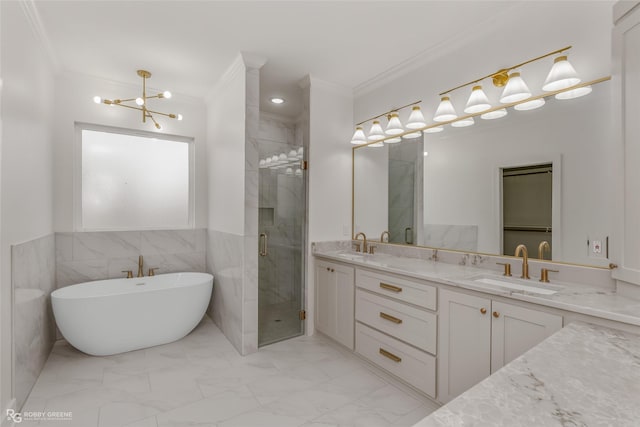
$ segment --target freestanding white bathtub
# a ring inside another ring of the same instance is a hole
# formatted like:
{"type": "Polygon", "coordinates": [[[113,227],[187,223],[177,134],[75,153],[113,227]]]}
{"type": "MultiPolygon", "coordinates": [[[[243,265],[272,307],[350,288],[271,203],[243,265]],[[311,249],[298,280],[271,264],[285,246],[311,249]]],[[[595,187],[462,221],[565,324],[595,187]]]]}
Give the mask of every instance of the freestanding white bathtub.
{"type": "Polygon", "coordinates": [[[61,333],[70,344],[79,350],[88,354],[98,356],[110,355],[168,343],[182,338],[194,329],[203,317],[210,300],[213,282],[213,275],[205,273],[174,273],[140,278],[102,280],[73,285],[55,290],[51,295],[54,316],[61,333]]]}

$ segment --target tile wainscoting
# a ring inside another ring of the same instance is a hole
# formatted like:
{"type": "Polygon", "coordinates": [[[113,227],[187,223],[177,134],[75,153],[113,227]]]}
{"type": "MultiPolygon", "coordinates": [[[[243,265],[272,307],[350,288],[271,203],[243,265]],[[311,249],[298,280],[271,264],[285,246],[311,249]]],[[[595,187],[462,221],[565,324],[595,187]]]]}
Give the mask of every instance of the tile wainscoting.
{"type": "Polygon", "coordinates": [[[56,338],[56,330],[50,303],[50,294],[55,288],[55,238],[53,233],[30,241],[12,246],[11,263],[12,268],[13,306],[14,319],[13,324],[13,349],[14,393],[17,408],[21,408],[40,374],[50,353],[56,338]]]}
{"type": "Polygon", "coordinates": [[[57,288],[93,280],[126,277],[122,270],[130,270],[136,275],[138,268],[138,256],[143,254],[144,260],[143,272],[146,276],[149,268],[157,268],[156,274],[186,271],[206,272],[206,243],[207,235],[205,229],[188,230],[121,231],[107,232],[80,232],[56,233],[56,280],[57,288]]]}

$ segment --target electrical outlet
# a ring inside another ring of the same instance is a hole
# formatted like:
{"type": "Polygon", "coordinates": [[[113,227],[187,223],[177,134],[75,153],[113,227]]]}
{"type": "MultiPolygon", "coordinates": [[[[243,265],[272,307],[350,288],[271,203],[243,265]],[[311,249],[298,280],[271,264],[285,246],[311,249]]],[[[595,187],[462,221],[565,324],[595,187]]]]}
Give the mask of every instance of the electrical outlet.
{"type": "Polygon", "coordinates": [[[587,236],[588,252],[588,256],[591,258],[606,258],[607,256],[606,240],[598,236],[593,237],[587,236]]]}

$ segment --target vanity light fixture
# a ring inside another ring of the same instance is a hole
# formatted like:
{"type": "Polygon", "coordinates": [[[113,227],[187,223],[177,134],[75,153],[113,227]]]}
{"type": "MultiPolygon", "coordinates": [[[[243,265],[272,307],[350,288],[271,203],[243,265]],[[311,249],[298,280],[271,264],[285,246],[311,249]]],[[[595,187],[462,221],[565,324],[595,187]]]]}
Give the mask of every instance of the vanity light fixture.
{"type": "Polygon", "coordinates": [[[477,85],[472,88],[471,94],[467,102],[464,112],[469,114],[474,113],[485,111],[491,108],[489,101],[487,96],[483,90],[481,85],[477,85]]]}
{"type": "Polygon", "coordinates": [[[409,129],[418,129],[424,127],[426,124],[424,117],[421,111],[420,106],[416,105],[412,107],[412,111],[407,122],[406,127],[409,129]]]}
{"type": "Polygon", "coordinates": [[[443,96],[434,116],[433,120],[437,122],[443,122],[453,120],[457,118],[457,114],[448,96],[443,96]]]}
{"type": "Polygon", "coordinates": [[[369,141],[374,141],[385,138],[385,134],[383,129],[378,120],[374,120],[370,129],[368,137],[367,137],[369,141]]]}
{"type": "Polygon", "coordinates": [[[388,116],[388,123],[384,133],[387,135],[398,135],[404,132],[404,127],[403,129],[402,124],[400,121],[399,116],[397,112],[391,112],[388,116]]]}
{"type": "Polygon", "coordinates": [[[388,115],[389,123],[382,139],[376,121],[371,127],[371,134],[367,137],[359,136],[357,145],[380,146],[380,142],[393,143],[419,136],[420,131],[426,134],[444,131],[444,125],[449,124],[453,127],[463,127],[473,125],[476,116],[489,120],[506,116],[510,107],[518,111],[531,110],[545,106],[545,98],[552,96],[559,100],[573,99],[591,93],[593,85],[610,80],[610,75],[586,82],[582,82],[567,58],[566,51],[572,47],[568,46],[507,68],[503,68],[497,71],[440,93],[441,101],[433,118],[434,123],[426,124],[418,106],[419,101],[400,107],[358,123],[359,127],[367,122],[388,115]],[[544,59],[553,55],[557,56],[542,88],[542,93],[536,94],[531,91],[520,74],[520,68],[530,63],[544,59]],[[449,96],[451,92],[473,84],[473,88],[464,110],[465,115],[458,116],[449,96]],[[486,79],[490,79],[494,86],[504,88],[500,97],[501,105],[492,106],[480,83],[486,79]],[[413,107],[405,130],[403,130],[398,115],[398,111],[409,106],[413,107]]]}
{"type": "Polygon", "coordinates": [[[411,139],[418,138],[423,134],[419,131],[415,132],[413,132],[404,134],[402,137],[402,138],[407,139],[411,139]]]}
{"type": "Polygon", "coordinates": [[[514,102],[520,101],[531,97],[532,94],[528,87],[524,81],[521,77],[520,72],[514,72],[509,75],[509,78],[501,97],[500,102],[504,104],[514,102]]]}
{"type": "Polygon", "coordinates": [[[155,119],[154,114],[168,117],[173,119],[182,120],[183,116],[180,114],[164,113],[148,109],[148,100],[154,98],[163,99],[170,99],[173,95],[168,91],[164,91],[151,96],[147,96],[146,85],[146,79],[151,78],[151,72],[144,70],[137,70],[137,74],[142,78],[142,96],[135,98],[109,100],[96,96],[92,99],[95,103],[99,104],[103,103],[112,106],[118,106],[140,111],[142,112],[142,122],[145,123],[147,118],[151,119],[157,129],[161,131],[162,127],[155,119]],[[130,102],[136,105],[129,105],[130,102]]]}
{"type": "Polygon", "coordinates": [[[352,138],[351,143],[351,144],[358,145],[365,144],[368,142],[363,130],[362,126],[358,126],[352,138]]]}

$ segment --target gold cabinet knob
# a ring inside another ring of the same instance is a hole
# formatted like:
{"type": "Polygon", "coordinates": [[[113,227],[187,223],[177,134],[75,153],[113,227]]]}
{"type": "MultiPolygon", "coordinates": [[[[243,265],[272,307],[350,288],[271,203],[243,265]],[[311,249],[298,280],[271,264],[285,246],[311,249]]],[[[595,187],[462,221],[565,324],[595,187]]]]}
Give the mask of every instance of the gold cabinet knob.
{"type": "Polygon", "coordinates": [[[493,317],[498,318],[500,317],[500,313],[496,311],[493,312],[493,317]]]}
{"type": "Polygon", "coordinates": [[[484,314],[482,315],[486,314],[487,311],[486,308],[481,308],[480,310],[481,314],[484,314]]]}
{"type": "Polygon", "coordinates": [[[328,271],[332,270],[328,267],[325,269],[328,271]]]}

